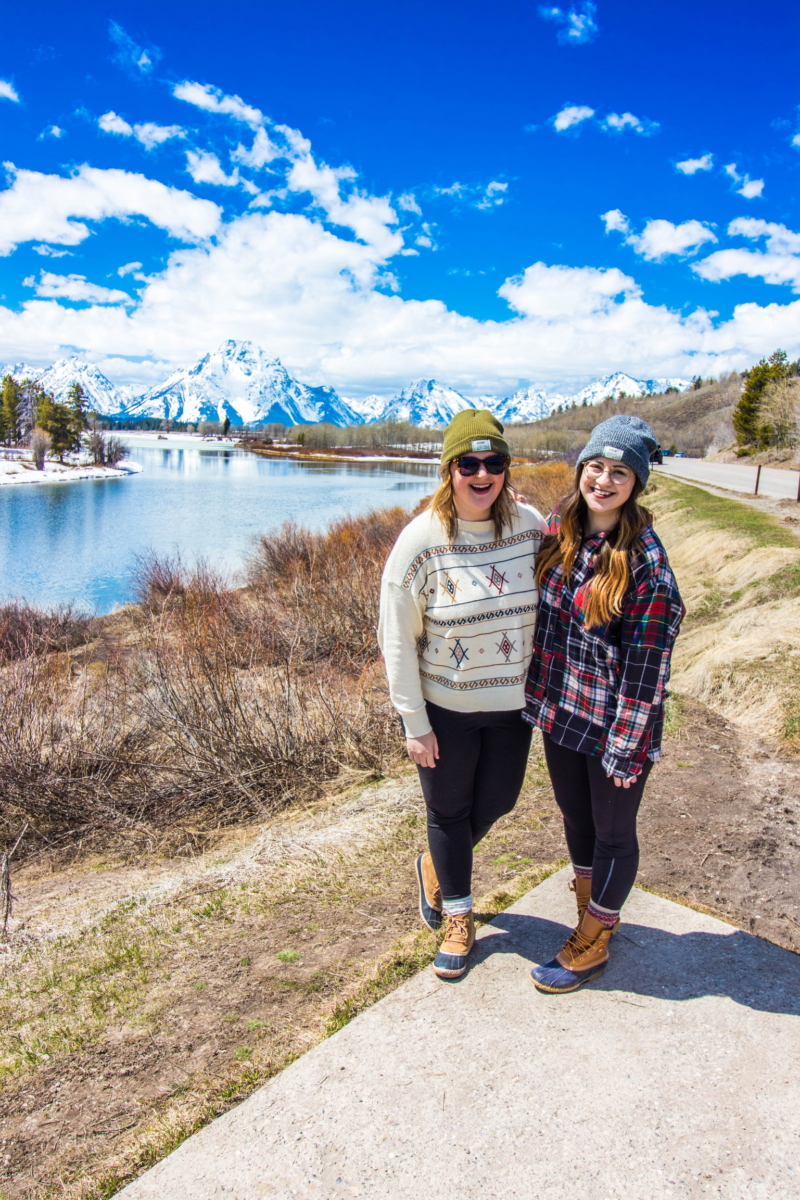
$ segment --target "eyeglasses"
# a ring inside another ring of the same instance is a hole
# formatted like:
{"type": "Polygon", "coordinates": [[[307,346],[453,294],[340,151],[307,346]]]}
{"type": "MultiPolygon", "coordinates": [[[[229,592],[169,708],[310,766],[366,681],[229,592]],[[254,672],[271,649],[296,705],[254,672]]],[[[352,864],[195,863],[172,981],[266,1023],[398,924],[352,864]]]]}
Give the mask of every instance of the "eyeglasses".
{"type": "Polygon", "coordinates": [[[612,483],[618,486],[622,486],[628,483],[633,476],[633,472],[624,467],[608,467],[602,462],[591,461],[584,464],[584,473],[593,480],[598,480],[607,472],[612,483]]]}
{"type": "Polygon", "coordinates": [[[495,476],[503,474],[507,467],[508,459],[503,455],[498,454],[482,459],[470,456],[461,456],[455,461],[460,474],[467,477],[476,475],[483,465],[488,473],[495,476]]]}

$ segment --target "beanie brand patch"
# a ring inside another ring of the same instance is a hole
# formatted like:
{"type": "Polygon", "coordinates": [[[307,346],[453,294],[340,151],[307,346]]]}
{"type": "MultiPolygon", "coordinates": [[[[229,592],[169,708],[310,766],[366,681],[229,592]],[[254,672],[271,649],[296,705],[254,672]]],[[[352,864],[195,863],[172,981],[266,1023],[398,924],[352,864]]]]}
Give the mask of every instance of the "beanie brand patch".
{"type": "Polygon", "coordinates": [[[622,461],[625,450],[609,445],[605,445],[603,452],[603,456],[609,458],[622,461]]]}
{"type": "Polygon", "coordinates": [[[489,451],[492,449],[491,440],[487,438],[482,439],[476,439],[471,441],[471,448],[473,452],[485,451],[489,451]]]}

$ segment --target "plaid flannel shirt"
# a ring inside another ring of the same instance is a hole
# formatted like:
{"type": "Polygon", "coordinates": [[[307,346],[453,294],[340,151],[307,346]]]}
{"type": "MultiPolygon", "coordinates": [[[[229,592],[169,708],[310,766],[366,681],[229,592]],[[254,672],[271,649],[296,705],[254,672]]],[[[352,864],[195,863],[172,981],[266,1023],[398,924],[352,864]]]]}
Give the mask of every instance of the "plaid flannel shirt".
{"type": "MultiPolygon", "coordinates": [[[[584,539],[569,580],[564,579],[561,564],[553,566],[542,576],[534,652],[526,686],[525,720],[547,732],[556,743],[583,753],[601,756],[606,773],[623,779],[638,775],[647,759],[658,761],[663,727],[663,711],[672,648],[685,611],[667,556],[658,536],[649,526],[640,537],[640,549],[631,558],[632,581],[621,615],[604,626],[585,628],[584,611],[596,553],[608,534],[600,533],[584,539]]],[[[550,516],[549,533],[558,532],[558,512],[550,516]]]]}

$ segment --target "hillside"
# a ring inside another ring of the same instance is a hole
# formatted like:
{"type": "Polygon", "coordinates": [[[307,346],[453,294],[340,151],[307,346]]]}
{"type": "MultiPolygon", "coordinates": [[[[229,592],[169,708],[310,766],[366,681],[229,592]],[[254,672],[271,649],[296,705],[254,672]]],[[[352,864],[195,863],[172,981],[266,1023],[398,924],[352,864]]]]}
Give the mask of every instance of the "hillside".
{"type": "Polygon", "coordinates": [[[516,453],[545,450],[560,453],[567,453],[584,445],[592,428],[601,421],[619,412],[626,412],[640,416],[652,425],[662,446],[668,448],[672,446],[691,455],[703,456],[710,450],[724,446],[734,440],[731,416],[741,390],[741,377],[735,374],[704,384],[700,388],[677,394],[673,392],[606,401],[592,406],[569,408],[527,426],[511,426],[508,430],[509,441],[516,453]]]}

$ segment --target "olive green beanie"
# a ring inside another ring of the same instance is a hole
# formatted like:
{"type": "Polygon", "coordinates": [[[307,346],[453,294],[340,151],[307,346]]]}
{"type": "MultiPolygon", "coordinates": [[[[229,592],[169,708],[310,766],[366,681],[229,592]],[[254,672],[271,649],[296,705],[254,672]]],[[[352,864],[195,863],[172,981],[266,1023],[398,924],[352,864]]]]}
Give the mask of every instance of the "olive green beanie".
{"type": "Polygon", "coordinates": [[[442,464],[448,463],[464,454],[475,452],[494,451],[510,457],[509,447],[503,436],[505,426],[487,409],[467,409],[456,414],[445,431],[441,459],[442,464]]]}

